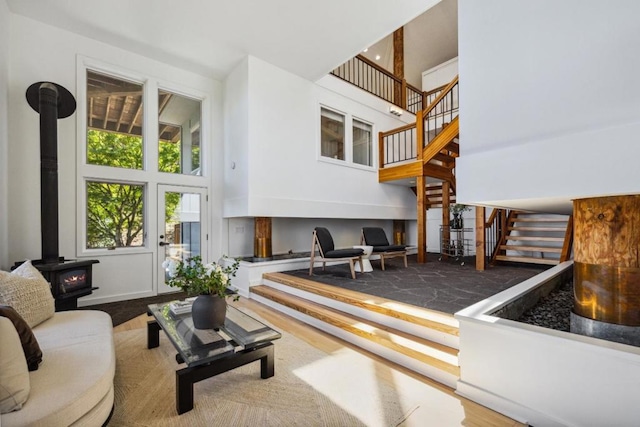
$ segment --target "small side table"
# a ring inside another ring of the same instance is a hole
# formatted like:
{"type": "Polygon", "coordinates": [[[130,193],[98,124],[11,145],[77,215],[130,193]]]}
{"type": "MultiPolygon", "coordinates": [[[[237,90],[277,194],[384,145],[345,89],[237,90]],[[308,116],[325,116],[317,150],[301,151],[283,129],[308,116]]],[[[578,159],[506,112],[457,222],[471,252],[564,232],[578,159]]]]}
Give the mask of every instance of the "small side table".
{"type": "Polygon", "coordinates": [[[355,272],[372,272],[373,268],[369,259],[370,255],[371,255],[373,250],[373,246],[361,245],[363,246],[353,246],[354,249],[363,249],[364,252],[362,256],[363,271],[360,271],[360,263],[358,262],[355,263],[355,272]]]}

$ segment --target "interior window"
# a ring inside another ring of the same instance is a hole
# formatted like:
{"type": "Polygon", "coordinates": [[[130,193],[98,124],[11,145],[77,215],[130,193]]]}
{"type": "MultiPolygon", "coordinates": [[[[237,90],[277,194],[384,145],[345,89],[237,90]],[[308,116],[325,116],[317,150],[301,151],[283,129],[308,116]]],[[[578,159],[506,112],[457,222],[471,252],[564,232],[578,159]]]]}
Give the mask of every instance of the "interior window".
{"type": "Polygon", "coordinates": [[[345,160],[345,152],[344,148],[345,140],[345,116],[325,108],[321,108],[321,155],[327,157],[340,160],[345,160]]]}
{"type": "Polygon", "coordinates": [[[359,164],[367,166],[372,166],[372,126],[357,119],[353,119],[353,162],[359,164]]]}

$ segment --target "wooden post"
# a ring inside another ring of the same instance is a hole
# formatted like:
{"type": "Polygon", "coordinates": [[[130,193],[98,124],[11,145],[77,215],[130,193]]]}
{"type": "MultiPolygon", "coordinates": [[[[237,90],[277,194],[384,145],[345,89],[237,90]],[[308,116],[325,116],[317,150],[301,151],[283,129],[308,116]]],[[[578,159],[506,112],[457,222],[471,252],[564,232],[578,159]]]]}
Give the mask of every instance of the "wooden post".
{"type": "Polygon", "coordinates": [[[405,226],[405,220],[393,220],[393,244],[398,245],[404,245],[406,241],[405,226]]]}
{"type": "Polygon", "coordinates": [[[256,217],[254,220],[254,228],[255,232],[254,241],[254,258],[268,258],[272,257],[272,221],[270,217],[256,217]]]}
{"type": "Polygon", "coordinates": [[[406,110],[406,82],[404,79],[404,35],[403,26],[393,33],[393,71],[395,76],[402,80],[402,85],[395,84],[395,89],[394,98],[400,107],[406,110]]]}
{"type": "Polygon", "coordinates": [[[486,267],[486,253],[485,234],[486,212],[486,207],[476,206],[475,226],[476,240],[476,270],[480,271],[484,271],[486,267]]]}
{"type": "Polygon", "coordinates": [[[441,255],[444,259],[448,259],[450,240],[450,183],[447,181],[443,181],[442,186],[442,233],[440,245],[441,249],[445,249],[447,251],[441,251],[441,255]]]}
{"type": "Polygon", "coordinates": [[[384,167],[385,162],[384,151],[384,141],[383,132],[379,132],[378,139],[378,153],[379,169],[385,168],[384,167]]]}
{"type": "Polygon", "coordinates": [[[426,178],[422,175],[417,177],[416,182],[417,204],[417,216],[418,246],[417,263],[426,263],[426,242],[427,234],[426,225],[427,221],[426,214],[425,196],[426,186],[426,178]]]}

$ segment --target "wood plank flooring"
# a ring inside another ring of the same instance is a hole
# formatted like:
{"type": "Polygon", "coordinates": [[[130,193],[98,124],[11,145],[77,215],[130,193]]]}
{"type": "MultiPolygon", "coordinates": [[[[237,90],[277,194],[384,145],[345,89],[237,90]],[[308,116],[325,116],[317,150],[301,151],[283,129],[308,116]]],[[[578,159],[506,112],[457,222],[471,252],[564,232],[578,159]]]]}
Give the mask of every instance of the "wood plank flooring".
{"type": "MultiPolygon", "coordinates": [[[[250,309],[278,329],[291,334],[322,351],[329,353],[336,352],[346,347],[367,355],[389,369],[380,369],[376,374],[386,380],[393,381],[394,372],[402,372],[447,395],[449,399],[457,401],[464,411],[465,418],[463,423],[455,422],[449,423],[441,418],[432,419],[427,408],[418,408],[406,419],[399,425],[406,427],[413,426],[436,425],[447,426],[451,425],[478,426],[504,426],[512,427],[525,425],[511,419],[473,402],[456,395],[452,389],[415,373],[401,366],[392,363],[364,350],[307,325],[293,318],[254,301],[242,298],[238,301],[229,303],[237,307],[250,309]]],[[[118,332],[141,328],[145,328],[149,317],[143,314],[114,328],[114,332],[118,332]]]]}

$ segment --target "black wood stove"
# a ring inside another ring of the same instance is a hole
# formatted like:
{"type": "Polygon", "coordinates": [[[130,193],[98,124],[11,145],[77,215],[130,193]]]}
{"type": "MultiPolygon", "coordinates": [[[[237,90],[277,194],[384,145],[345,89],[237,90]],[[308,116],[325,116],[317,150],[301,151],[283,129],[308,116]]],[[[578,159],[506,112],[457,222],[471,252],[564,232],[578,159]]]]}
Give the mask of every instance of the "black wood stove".
{"type": "MultiPolygon", "coordinates": [[[[97,288],[92,286],[92,265],[98,263],[98,260],[67,260],[59,256],[58,203],[57,127],[57,119],[69,117],[76,110],[76,102],[72,94],[66,89],[58,84],[47,82],[33,83],[27,90],[26,95],[28,103],[40,116],[41,200],[41,227],[42,259],[31,261],[50,284],[55,301],[56,311],[76,309],[78,298],[91,294],[97,288]]],[[[15,266],[19,266],[22,262],[15,262],[15,266]]]]}

